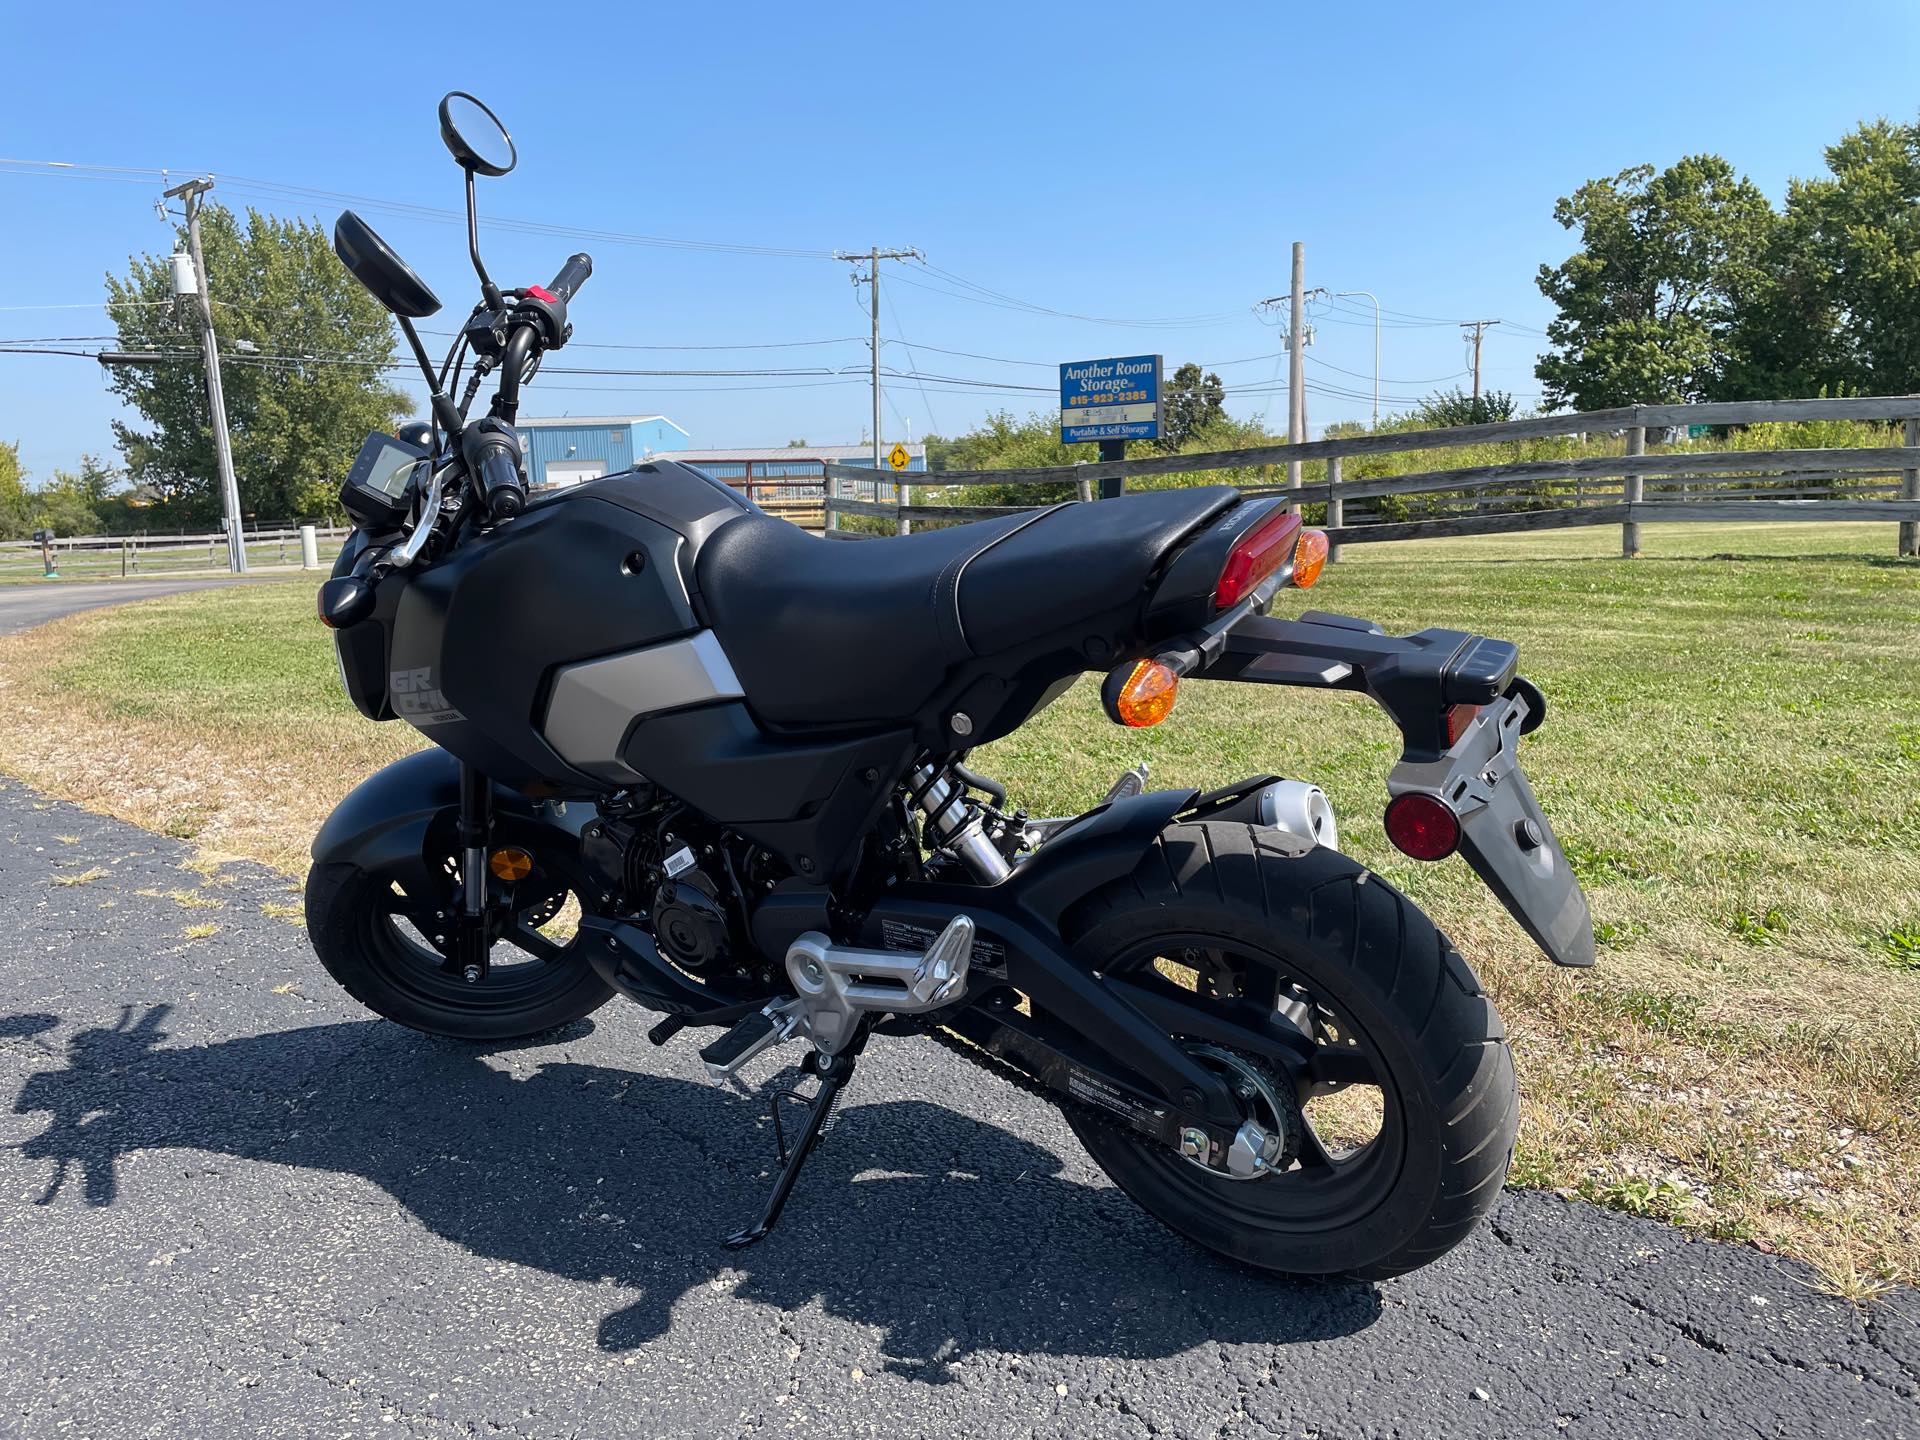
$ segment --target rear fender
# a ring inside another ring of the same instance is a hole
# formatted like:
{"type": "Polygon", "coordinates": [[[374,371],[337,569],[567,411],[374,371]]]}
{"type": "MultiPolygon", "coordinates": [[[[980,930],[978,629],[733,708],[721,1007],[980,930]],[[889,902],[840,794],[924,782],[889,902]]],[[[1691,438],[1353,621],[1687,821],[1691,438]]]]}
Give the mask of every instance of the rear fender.
{"type": "MultiPolygon", "coordinates": [[[[370,874],[389,876],[408,888],[428,885],[439,865],[429,855],[429,834],[440,817],[458,813],[460,763],[446,751],[435,748],[415,753],[384,767],[355,787],[330,814],[313,841],[310,853],[316,865],[346,863],[370,874]]],[[[540,830],[542,840],[577,853],[582,829],[598,815],[591,803],[577,801],[539,806],[522,794],[497,784],[493,786],[496,821],[504,832],[540,830]]]]}
{"type": "Polygon", "coordinates": [[[1191,790],[1152,791],[1110,802],[1087,812],[1052,833],[1038,851],[1016,868],[1010,877],[995,888],[1044,930],[1057,933],[1064,912],[1075,902],[1107,882],[1130,875],[1142,856],[1177,814],[1188,809],[1198,792],[1191,790]]]}

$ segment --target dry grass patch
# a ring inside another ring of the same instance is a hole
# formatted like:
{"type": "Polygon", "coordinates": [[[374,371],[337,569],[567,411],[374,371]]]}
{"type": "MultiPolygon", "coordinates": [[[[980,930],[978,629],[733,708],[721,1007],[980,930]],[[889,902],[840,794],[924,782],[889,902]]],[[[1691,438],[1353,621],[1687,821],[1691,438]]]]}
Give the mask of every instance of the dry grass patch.
{"type": "Polygon", "coordinates": [[[223,901],[198,892],[180,889],[166,891],[150,888],[141,888],[135,893],[146,898],[167,899],[183,909],[212,909],[223,908],[223,901]]]}

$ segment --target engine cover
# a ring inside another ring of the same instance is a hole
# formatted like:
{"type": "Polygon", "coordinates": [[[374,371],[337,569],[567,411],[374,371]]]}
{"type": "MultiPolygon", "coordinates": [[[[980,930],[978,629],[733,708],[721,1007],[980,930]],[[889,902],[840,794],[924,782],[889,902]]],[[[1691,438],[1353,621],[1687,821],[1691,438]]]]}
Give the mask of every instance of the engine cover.
{"type": "Polygon", "coordinates": [[[656,889],[650,917],[656,944],[675,964],[697,974],[730,964],[733,954],[732,928],[726,910],[712,892],[711,881],[697,873],[681,879],[665,881],[656,889]]]}

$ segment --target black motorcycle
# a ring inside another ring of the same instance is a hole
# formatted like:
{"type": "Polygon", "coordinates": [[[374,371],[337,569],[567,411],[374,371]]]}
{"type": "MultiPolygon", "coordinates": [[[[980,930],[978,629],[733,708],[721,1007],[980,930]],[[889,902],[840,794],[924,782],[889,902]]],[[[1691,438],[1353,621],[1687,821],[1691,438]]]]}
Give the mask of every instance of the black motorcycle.
{"type": "Polygon", "coordinates": [[[1209,791],[1148,789],[1135,771],[1083,815],[1035,819],[966,762],[971,749],[1011,733],[1090,672],[1115,723],[1158,724],[1188,679],[1362,691],[1386,709],[1405,742],[1387,782],[1386,834],[1406,855],[1434,862],[1459,851],[1555,963],[1588,966],[1595,956],[1586,902],[1517,762],[1518,742],[1546,713],[1509,643],[1442,628],[1399,637],[1341,614],[1268,615],[1280,591],[1314,583],[1328,545],[1281,502],[1218,485],[1103,499],[856,544],[808,535],[695,468],[660,458],[560,493],[529,496],[515,423],[522,386],[571,333],[567,314],[592,266],[576,254],[548,286],[498,287],[479,256],[473,177],[511,170],[516,150],[491,110],[458,92],[440,104],[441,135],[466,173],[469,245],[482,296],[437,370],[411,322],[438,311],[438,299],[356,214],[339,217],[336,253],[397,320],[432,390],[432,419],[366,440],[342,491],[357,528],[318,597],[349,696],[370,720],[407,719],[435,745],[370,777],[344,800],[315,839],[305,912],[319,958],[347,990],[379,1014],[432,1034],[496,1043],[567,1024],[621,993],[660,1013],[655,1045],[694,1025],[720,1032],[699,1053],[719,1084],[787,1041],[804,1041],[805,1109],[762,1215],[729,1246],[767,1236],[873,1033],[922,1035],[1058,1105],[1096,1162],[1147,1210],[1192,1240],[1262,1270],[1386,1277],[1425,1264],[1462,1240],[1497,1198],[1517,1128],[1517,1085],[1501,1021],[1469,966],[1419,908],[1339,849],[1333,812],[1316,786],[1261,774],[1209,791]],[[467,413],[488,378],[498,390],[484,419],[467,413]]]}

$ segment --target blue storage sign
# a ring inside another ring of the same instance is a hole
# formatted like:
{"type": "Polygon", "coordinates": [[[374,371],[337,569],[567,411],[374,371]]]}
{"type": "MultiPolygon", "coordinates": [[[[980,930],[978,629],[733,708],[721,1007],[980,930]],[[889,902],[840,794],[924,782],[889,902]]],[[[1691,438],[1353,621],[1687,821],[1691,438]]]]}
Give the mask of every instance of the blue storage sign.
{"type": "Polygon", "coordinates": [[[1160,436],[1162,356],[1152,355],[1064,363],[1060,367],[1062,440],[1066,443],[1131,439],[1156,439],[1160,436]]]}

